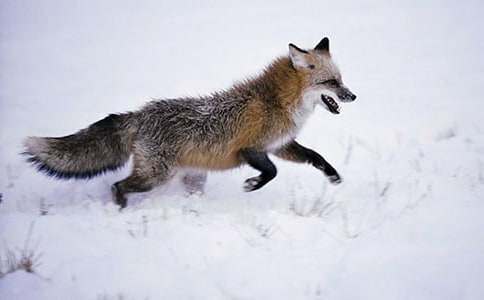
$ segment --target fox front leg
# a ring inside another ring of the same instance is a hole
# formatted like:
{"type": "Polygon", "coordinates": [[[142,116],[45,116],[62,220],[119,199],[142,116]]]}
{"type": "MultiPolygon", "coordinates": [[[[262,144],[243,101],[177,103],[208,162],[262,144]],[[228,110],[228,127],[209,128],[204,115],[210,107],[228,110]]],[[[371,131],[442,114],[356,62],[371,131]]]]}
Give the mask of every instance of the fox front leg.
{"type": "Polygon", "coordinates": [[[240,157],[252,167],[260,171],[262,173],[258,176],[249,178],[245,182],[244,186],[244,190],[247,192],[253,191],[261,188],[275,177],[277,173],[277,170],[275,166],[270,160],[266,153],[262,152],[252,149],[244,149],[240,151],[240,157]]]}
{"type": "Polygon", "coordinates": [[[295,141],[293,141],[273,153],[277,156],[283,159],[290,161],[302,163],[310,163],[316,168],[322,171],[328,178],[330,182],[334,184],[338,184],[342,182],[341,176],[338,173],[333,166],[332,166],[319,154],[315,151],[305,147],[301,145],[295,141]]]}

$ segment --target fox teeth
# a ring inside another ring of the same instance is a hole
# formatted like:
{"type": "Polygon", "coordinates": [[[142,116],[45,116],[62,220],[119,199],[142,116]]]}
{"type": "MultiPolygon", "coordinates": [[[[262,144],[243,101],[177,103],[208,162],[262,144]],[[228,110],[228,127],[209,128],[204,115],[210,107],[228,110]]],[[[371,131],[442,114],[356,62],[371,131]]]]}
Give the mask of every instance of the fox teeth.
{"type": "Polygon", "coordinates": [[[335,101],[333,99],[329,98],[327,101],[337,110],[339,111],[339,107],[335,101]]]}
{"type": "Polygon", "coordinates": [[[321,95],[322,100],[325,104],[330,112],[335,113],[340,113],[340,109],[339,106],[334,99],[329,96],[327,96],[323,94],[324,95],[321,95]]]}

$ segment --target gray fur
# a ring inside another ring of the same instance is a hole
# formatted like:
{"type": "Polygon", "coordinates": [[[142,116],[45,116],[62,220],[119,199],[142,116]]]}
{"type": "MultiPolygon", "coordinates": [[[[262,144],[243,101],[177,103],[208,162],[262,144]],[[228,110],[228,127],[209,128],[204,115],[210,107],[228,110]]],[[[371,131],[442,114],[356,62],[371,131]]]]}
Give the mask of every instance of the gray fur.
{"type": "Polygon", "coordinates": [[[132,122],[137,128],[137,142],[152,149],[155,153],[160,151],[166,154],[167,149],[174,154],[189,143],[197,145],[202,148],[209,148],[216,147],[234,136],[240,114],[243,112],[245,104],[249,99],[241,95],[227,92],[223,92],[200,98],[186,98],[170,99],[153,101],[140,110],[132,115],[132,122]]]}

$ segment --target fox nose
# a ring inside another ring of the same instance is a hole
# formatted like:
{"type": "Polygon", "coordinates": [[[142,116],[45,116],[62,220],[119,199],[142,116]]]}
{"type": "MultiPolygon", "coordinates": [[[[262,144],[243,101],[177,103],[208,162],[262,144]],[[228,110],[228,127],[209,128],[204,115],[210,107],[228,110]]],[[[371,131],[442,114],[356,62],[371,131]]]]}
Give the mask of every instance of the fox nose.
{"type": "Polygon", "coordinates": [[[352,101],[356,100],[357,96],[353,94],[351,97],[352,101]]]}

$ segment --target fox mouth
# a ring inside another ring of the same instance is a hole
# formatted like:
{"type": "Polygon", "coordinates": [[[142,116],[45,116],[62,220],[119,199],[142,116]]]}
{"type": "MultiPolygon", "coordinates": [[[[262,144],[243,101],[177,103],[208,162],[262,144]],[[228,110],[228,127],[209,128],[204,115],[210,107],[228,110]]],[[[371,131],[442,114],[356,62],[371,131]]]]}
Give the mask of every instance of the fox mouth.
{"type": "Polygon", "coordinates": [[[338,105],[334,99],[331,97],[323,94],[322,93],[321,98],[323,102],[327,107],[330,112],[334,114],[338,114],[340,113],[340,109],[338,105]]]}

